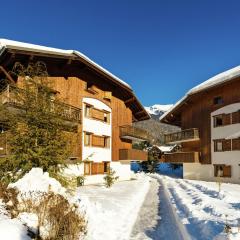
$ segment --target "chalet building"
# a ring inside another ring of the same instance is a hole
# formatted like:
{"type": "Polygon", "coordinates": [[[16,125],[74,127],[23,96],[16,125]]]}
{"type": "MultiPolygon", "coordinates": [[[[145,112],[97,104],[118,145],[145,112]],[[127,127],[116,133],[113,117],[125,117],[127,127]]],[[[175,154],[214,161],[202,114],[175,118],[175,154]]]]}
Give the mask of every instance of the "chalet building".
{"type": "Polygon", "coordinates": [[[164,161],[172,163],[183,163],[184,178],[191,179],[216,180],[216,177],[222,177],[222,181],[236,183],[240,183],[240,66],[234,68],[213,77],[192,89],[166,113],[160,118],[161,122],[167,123],[181,127],[181,131],[165,135],[165,143],[172,144],[179,144],[181,147],[178,152],[170,153],[164,155],[164,161]]]}
{"type": "MultiPolygon", "coordinates": [[[[140,141],[148,139],[148,135],[145,131],[132,126],[133,122],[149,119],[149,115],[136,97],[131,87],[123,81],[79,52],[74,50],[65,50],[18,42],[4,39],[0,39],[0,79],[6,78],[12,83],[11,86],[0,86],[0,101],[4,104],[9,104],[13,109],[16,103],[11,97],[12,85],[15,85],[14,88],[19,87],[19,79],[13,79],[8,73],[16,62],[19,62],[26,65],[31,62],[43,61],[47,67],[49,78],[56,93],[54,97],[63,107],[63,113],[66,125],[71,126],[70,134],[73,141],[71,153],[71,157],[67,160],[68,162],[67,174],[86,175],[88,183],[93,183],[101,181],[109,166],[115,170],[120,179],[129,179],[131,174],[130,167],[131,160],[138,160],[142,161],[147,160],[147,153],[143,151],[132,149],[132,141],[136,140],[140,141]],[[75,164],[80,161],[81,164],[75,164]]],[[[6,136],[2,132],[0,151],[1,156],[8,154],[6,141],[6,136]]]]}

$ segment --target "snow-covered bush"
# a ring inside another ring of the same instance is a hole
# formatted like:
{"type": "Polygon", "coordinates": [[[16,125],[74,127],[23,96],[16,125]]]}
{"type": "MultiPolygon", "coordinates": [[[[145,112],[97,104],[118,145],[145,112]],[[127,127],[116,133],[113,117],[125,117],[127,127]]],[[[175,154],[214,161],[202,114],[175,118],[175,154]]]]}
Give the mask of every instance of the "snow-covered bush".
{"type": "Polygon", "coordinates": [[[111,187],[115,182],[116,181],[117,181],[119,177],[114,175],[117,173],[111,168],[107,171],[107,173],[104,177],[105,185],[107,188],[111,187]]]}
{"type": "Polygon", "coordinates": [[[44,173],[42,169],[38,168],[34,168],[22,178],[6,187],[6,185],[0,185],[0,196],[10,217],[18,220],[28,227],[28,232],[32,234],[33,237],[39,237],[42,239],[50,240],[67,239],[78,240],[80,236],[84,234],[86,230],[85,214],[81,210],[77,201],[75,201],[56,179],[49,177],[48,173],[44,173]]]}

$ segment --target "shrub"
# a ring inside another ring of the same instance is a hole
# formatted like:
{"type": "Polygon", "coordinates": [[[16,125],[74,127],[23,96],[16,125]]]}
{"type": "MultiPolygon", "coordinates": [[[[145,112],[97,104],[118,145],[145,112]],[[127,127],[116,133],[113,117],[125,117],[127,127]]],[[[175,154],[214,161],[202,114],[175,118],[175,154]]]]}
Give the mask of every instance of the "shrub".
{"type": "Polygon", "coordinates": [[[83,186],[85,181],[85,177],[83,174],[82,176],[78,176],[77,179],[77,186],[83,186]]]}
{"type": "Polygon", "coordinates": [[[108,188],[112,186],[119,178],[119,177],[114,175],[117,173],[113,170],[111,169],[113,168],[109,168],[108,173],[104,176],[105,186],[108,188]]]}
{"type": "Polygon", "coordinates": [[[20,194],[16,189],[12,188],[7,188],[7,185],[0,182],[0,198],[5,203],[6,209],[12,218],[18,217],[20,213],[28,213],[35,214],[38,219],[38,228],[35,232],[29,230],[30,234],[36,239],[53,240],[79,240],[80,236],[86,233],[86,223],[84,214],[80,213],[77,204],[70,204],[68,200],[61,195],[51,192],[47,193],[41,192],[29,192],[25,194],[20,194]]]}

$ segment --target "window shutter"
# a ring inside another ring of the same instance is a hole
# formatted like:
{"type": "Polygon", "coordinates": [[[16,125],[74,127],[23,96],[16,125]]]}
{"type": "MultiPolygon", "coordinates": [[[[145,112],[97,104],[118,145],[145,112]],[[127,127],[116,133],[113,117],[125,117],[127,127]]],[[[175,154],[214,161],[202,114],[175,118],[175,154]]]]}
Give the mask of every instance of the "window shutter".
{"type": "Polygon", "coordinates": [[[229,125],[230,123],[230,114],[224,114],[223,117],[223,125],[229,125]]]}
{"type": "Polygon", "coordinates": [[[230,139],[228,140],[223,140],[223,151],[231,151],[231,140],[230,139]]]}
{"type": "Polygon", "coordinates": [[[232,115],[232,124],[235,124],[240,123],[240,111],[236,111],[238,112],[233,112],[232,115]]]}
{"type": "Polygon", "coordinates": [[[92,138],[92,146],[100,147],[104,147],[104,137],[100,136],[93,135],[92,138]]]}
{"type": "Polygon", "coordinates": [[[223,176],[226,177],[231,177],[231,166],[224,166],[223,169],[223,176]]]}
{"type": "Polygon", "coordinates": [[[240,150],[240,139],[232,139],[232,150],[240,150]]]}
{"type": "Polygon", "coordinates": [[[99,120],[104,121],[104,112],[100,110],[93,108],[92,111],[92,118],[98,119],[99,120]]]}

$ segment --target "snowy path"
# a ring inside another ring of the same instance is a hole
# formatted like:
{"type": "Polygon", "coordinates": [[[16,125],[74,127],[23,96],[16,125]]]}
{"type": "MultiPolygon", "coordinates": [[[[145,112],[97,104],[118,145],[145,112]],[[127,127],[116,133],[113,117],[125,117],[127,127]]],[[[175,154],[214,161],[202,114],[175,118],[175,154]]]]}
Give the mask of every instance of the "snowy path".
{"type": "Polygon", "coordinates": [[[160,179],[152,179],[149,191],[143,204],[139,215],[132,231],[131,240],[145,240],[149,239],[158,240],[167,240],[171,239],[178,240],[184,240],[189,239],[188,235],[184,232],[184,228],[178,220],[176,215],[173,209],[169,198],[162,183],[160,179]]]}

